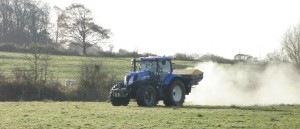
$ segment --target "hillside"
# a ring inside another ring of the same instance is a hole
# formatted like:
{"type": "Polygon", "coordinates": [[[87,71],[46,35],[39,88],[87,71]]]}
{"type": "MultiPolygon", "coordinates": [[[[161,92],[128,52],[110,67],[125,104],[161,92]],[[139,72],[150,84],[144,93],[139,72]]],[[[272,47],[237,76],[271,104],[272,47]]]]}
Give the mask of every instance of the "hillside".
{"type": "MultiPolygon", "coordinates": [[[[93,57],[71,56],[60,56],[55,55],[51,56],[52,59],[50,65],[50,70],[53,74],[55,78],[57,78],[61,83],[65,82],[63,81],[69,79],[76,80],[76,76],[78,75],[80,65],[81,65],[83,61],[89,61],[102,62],[105,67],[107,72],[114,73],[116,74],[118,79],[123,79],[126,73],[130,72],[130,58],[119,58],[97,57],[93,57]]],[[[0,73],[3,73],[7,75],[11,75],[11,73],[14,68],[21,67],[25,67],[26,63],[27,63],[25,54],[15,53],[4,52],[0,52],[0,73]]],[[[177,69],[183,68],[192,67],[198,64],[197,63],[196,61],[182,61],[176,60],[172,63],[175,63],[175,68],[179,68],[177,69]]]]}

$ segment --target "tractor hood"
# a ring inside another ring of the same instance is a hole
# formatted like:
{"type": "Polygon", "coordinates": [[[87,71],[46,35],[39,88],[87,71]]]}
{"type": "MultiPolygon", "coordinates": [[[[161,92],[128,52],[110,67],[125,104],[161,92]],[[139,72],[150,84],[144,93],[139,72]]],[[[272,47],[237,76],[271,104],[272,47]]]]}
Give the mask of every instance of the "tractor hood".
{"type": "Polygon", "coordinates": [[[136,81],[150,79],[151,75],[152,74],[148,71],[144,71],[146,72],[131,72],[126,75],[124,79],[124,85],[130,85],[134,82],[136,81]]]}

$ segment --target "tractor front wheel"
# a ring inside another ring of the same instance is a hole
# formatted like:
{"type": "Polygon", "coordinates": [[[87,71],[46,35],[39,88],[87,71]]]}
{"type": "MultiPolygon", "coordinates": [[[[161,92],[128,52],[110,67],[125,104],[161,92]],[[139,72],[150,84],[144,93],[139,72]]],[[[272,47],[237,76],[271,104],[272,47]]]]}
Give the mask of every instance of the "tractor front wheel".
{"type": "Polygon", "coordinates": [[[154,87],[150,85],[146,85],[144,86],[140,86],[137,91],[136,96],[137,104],[140,106],[155,106],[157,101],[156,98],[156,91],[154,87]]]}

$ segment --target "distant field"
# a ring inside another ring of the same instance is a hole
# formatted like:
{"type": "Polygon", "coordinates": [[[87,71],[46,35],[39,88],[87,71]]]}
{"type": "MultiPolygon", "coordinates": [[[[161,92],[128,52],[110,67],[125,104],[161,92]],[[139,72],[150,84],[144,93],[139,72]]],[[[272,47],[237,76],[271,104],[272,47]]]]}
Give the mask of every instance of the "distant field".
{"type": "Polygon", "coordinates": [[[249,106],[245,107],[231,106],[193,106],[185,105],[183,108],[158,106],[156,107],[138,107],[133,101],[128,106],[114,107],[106,102],[0,102],[0,128],[72,128],[155,128],[180,128],[184,129],[189,128],[262,128],[282,128],[293,129],[300,128],[300,106],[249,106]]]}
{"type": "MultiPolygon", "coordinates": [[[[67,79],[75,79],[75,81],[79,70],[79,67],[85,59],[86,61],[92,60],[98,62],[102,62],[106,68],[105,70],[108,72],[113,72],[117,74],[117,78],[122,80],[126,73],[130,72],[130,58],[118,58],[96,57],[90,57],[70,56],[52,56],[52,61],[50,64],[50,70],[54,75],[54,76],[62,82],[67,79]]],[[[0,53],[0,72],[7,74],[10,74],[13,69],[17,67],[24,66],[25,66],[26,62],[24,54],[15,53],[1,52],[0,53]]],[[[190,61],[180,61],[176,60],[174,61],[175,65],[175,68],[181,68],[192,67],[198,64],[196,63],[198,62],[190,61]]]]}

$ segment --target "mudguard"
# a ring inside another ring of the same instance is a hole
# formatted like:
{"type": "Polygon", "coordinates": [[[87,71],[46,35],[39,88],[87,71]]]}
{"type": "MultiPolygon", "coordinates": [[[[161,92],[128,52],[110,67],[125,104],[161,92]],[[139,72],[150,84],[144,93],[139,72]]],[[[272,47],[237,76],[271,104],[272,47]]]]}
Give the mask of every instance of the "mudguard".
{"type": "Polygon", "coordinates": [[[170,85],[170,83],[174,80],[172,79],[178,78],[182,78],[182,76],[178,74],[168,74],[165,78],[163,82],[163,86],[166,87],[170,85]]]}

